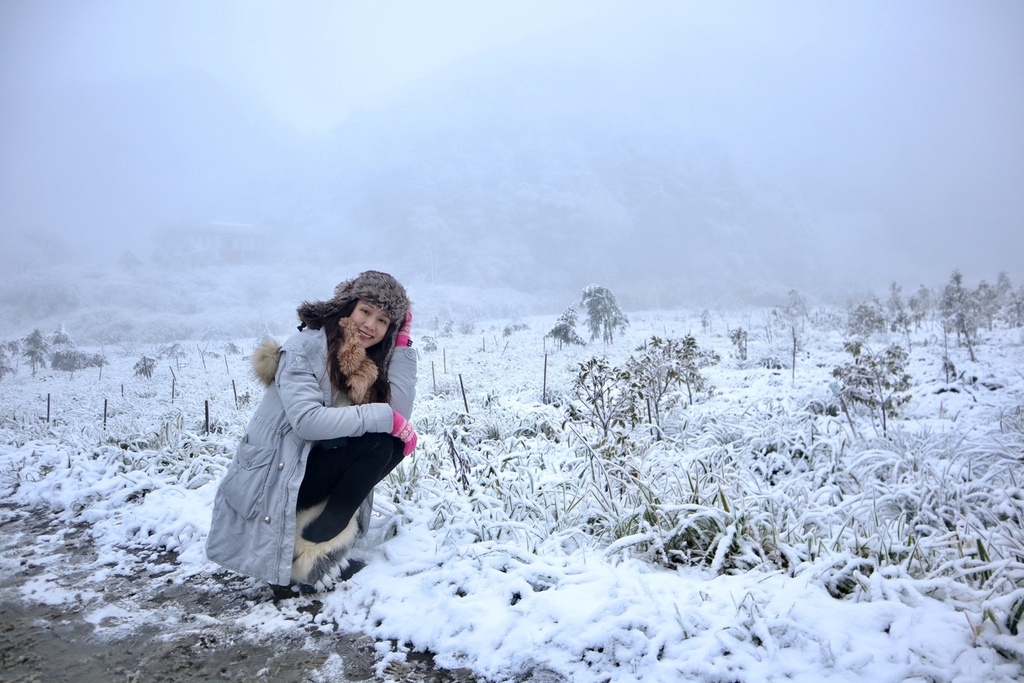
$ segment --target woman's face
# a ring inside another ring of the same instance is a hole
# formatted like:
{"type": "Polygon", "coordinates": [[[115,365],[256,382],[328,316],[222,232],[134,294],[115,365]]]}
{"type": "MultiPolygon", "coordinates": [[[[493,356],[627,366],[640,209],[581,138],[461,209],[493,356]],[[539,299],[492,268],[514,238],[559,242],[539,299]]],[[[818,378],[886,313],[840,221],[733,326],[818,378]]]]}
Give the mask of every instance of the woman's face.
{"type": "Polygon", "coordinates": [[[391,322],[389,317],[380,307],[360,299],[349,317],[357,324],[359,335],[359,340],[363,348],[368,348],[382,341],[391,322]]]}

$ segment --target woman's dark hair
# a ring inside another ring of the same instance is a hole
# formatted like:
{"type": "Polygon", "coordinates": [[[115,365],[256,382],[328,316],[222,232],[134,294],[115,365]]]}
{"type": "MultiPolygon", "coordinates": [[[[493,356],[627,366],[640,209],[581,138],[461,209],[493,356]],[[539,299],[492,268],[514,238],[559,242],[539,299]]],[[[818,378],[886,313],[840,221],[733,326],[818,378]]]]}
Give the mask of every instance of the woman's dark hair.
{"type": "MultiPolygon", "coordinates": [[[[327,346],[328,370],[332,386],[336,390],[343,390],[347,385],[347,380],[337,361],[337,351],[343,340],[343,334],[338,323],[342,318],[349,317],[355,309],[358,299],[354,299],[340,308],[338,312],[327,317],[324,321],[323,328],[327,338],[327,346]]],[[[382,340],[366,350],[366,354],[378,367],[378,376],[371,390],[370,402],[388,402],[390,398],[390,384],[388,378],[388,367],[391,348],[394,344],[400,322],[392,320],[382,340]]]]}

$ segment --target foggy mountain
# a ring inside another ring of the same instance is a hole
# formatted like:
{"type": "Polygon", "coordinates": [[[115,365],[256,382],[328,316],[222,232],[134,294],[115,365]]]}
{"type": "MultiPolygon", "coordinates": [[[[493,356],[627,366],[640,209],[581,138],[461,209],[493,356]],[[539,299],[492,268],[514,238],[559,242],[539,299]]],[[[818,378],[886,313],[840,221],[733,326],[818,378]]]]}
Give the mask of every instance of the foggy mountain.
{"type": "Polygon", "coordinates": [[[812,230],[790,197],[777,188],[748,189],[736,175],[727,150],[718,141],[688,134],[667,117],[652,116],[640,107],[609,109],[573,95],[537,97],[522,92],[530,87],[556,94],[567,76],[548,74],[545,84],[526,68],[491,77],[477,75],[440,79],[383,108],[354,117],[333,132],[315,154],[317,167],[279,175],[280,191],[271,202],[262,197],[270,222],[305,230],[340,257],[393,260],[401,271],[429,283],[513,288],[528,292],[574,291],[596,279],[625,291],[626,299],[640,305],[670,305],[707,296],[773,297],[793,288],[823,282],[820,250],[812,230]],[[274,205],[294,207],[294,215],[275,211],[274,205]]]}
{"type": "MultiPolygon", "coordinates": [[[[638,10],[569,14],[515,40],[480,40],[421,70],[397,68],[428,56],[427,41],[400,54],[403,39],[434,37],[419,30],[388,35],[403,19],[338,11],[312,51],[295,50],[288,37],[306,42],[315,12],[291,14],[274,52],[251,51],[267,15],[137,11],[126,17],[101,6],[83,6],[76,18],[9,9],[8,39],[0,49],[0,263],[7,275],[0,287],[5,322],[21,335],[36,314],[125,320],[138,313],[180,315],[215,304],[245,311],[250,329],[291,314],[298,299],[324,294],[340,279],[367,267],[392,271],[431,305],[446,306],[441,296],[516,300],[515,310],[559,311],[592,282],[610,287],[626,309],[780,303],[791,288],[815,299],[845,300],[899,281],[909,288],[941,282],[957,267],[970,282],[1006,270],[1019,281],[1019,248],[1006,247],[1020,219],[1021,138],[1015,112],[1018,45],[1005,39],[1010,27],[992,7],[978,14],[947,6],[926,25],[915,8],[804,12],[799,6],[755,10],[653,3],[638,10]],[[167,229],[199,229],[221,223],[244,225],[271,236],[270,259],[244,267],[211,261],[204,267],[167,257],[167,229]],[[335,96],[281,105],[303,89],[282,88],[295,79],[335,96]],[[364,43],[349,30],[362,20],[379,29],[364,43]],[[324,130],[298,125],[318,104],[324,130]],[[144,34],[178,55],[177,60],[144,45],[144,34]],[[323,69],[310,55],[329,58],[337,50],[345,57],[323,69]],[[374,73],[390,80],[376,92],[365,88],[374,73]],[[123,258],[129,249],[142,265],[129,273],[123,258]]],[[[444,17],[430,15],[443,43],[444,17]]]]}
{"type": "Polygon", "coordinates": [[[30,250],[39,233],[59,234],[79,252],[83,246],[90,256],[131,247],[145,249],[151,232],[163,224],[178,222],[200,223],[250,213],[245,203],[260,179],[279,167],[285,155],[295,149],[299,138],[252,100],[230,90],[195,71],[180,71],[141,81],[70,89],[35,89],[27,101],[7,104],[6,123],[0,138],[2,185],[0,192],[6,226],[30,250]],[[81,244],[81,238],[98,235],[100,244],[81,244]]]}
{"type": "Polygon", "coordinates": [[[194,71],[113,87],[42,93],[32,106],[19,109],[42,115],[9,128],[5,154],[10,177],[5,179],[9,224],[20,227],[8,256],[19,259],[37,243],[39,232],[62,234],[76,254],[82,246],[97,259],[97,246],[110,259],[126,247],[147,255],[153,244],[144,240],[168,224],[204,225],[216,219],[248,223],[282,235],[301,235],[341,262],[376,262],[428,283],[512,288],[528,292],[573,291],[595,280],[620,289],[626,302],[642,306],[670,305],[711,295],[767,300],[792,288],[822,283],[821,258],[811,229],[791,198],[776,188],[751,190],[736,177],[728,151],[715,139],[690,135],[669,117],[650,113],[645,102],[612,106],[599,94],[560,91],[572,74],[536,74],[527,66],[506,66],[497,76],[480,66],[444,75],[381,108],[359,113],[327,135],[300,137],[242,95],[230,92],[194,71]],[[105,234],[99,243],[79,245],[75,235],[105,234]]]}

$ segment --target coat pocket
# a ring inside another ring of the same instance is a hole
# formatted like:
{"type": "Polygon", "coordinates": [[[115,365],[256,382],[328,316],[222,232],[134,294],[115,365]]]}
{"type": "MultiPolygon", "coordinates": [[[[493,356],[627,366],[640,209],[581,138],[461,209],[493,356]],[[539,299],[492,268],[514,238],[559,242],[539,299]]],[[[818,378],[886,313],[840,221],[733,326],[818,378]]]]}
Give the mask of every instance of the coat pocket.
{"type": "Polygon", "coordinates": [[[239,445],[234,459],[221,485],[221,490],[227,504],[244,518],[249,519],[256,515],[265,496],[274,460],[275,449],[266,447],[258,447],[243,441],[239,445]]]}

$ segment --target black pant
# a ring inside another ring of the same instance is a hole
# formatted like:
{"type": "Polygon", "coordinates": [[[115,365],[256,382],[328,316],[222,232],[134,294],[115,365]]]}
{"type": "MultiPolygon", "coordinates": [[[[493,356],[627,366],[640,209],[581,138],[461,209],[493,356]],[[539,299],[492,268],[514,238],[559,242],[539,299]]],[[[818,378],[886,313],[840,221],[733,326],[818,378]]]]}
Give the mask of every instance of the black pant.
{"type": "Polygon", "coordinates": [[[383,433],[369,433],[362,436],[319,442],[313,446],[308,457],[305,472],[298,494],[297,508],[301,510],[314,506],[328,499],[322,514],[301,532],[304,539],[314,542],[323,542],[331,539],[344,529],[374,486],[395,468],[403,459],[403,445],[399,439],[383,433]]]}

